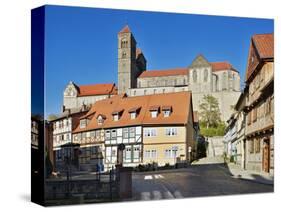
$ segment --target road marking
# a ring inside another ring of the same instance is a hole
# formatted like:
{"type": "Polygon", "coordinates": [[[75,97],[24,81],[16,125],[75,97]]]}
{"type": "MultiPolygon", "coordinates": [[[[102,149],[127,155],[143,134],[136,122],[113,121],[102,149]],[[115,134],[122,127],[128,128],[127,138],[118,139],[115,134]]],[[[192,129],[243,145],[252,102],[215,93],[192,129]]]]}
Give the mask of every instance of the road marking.
{"type": "Polygon", "coordinates": [[[155,179],[164,178],[162,175],[154,175],[155,179]]]}
{"type": "Polygon", "coordinates": [[[152,175],[146,175],[144,178],[144,180],[151,180],[152,179],[152,175]]]}

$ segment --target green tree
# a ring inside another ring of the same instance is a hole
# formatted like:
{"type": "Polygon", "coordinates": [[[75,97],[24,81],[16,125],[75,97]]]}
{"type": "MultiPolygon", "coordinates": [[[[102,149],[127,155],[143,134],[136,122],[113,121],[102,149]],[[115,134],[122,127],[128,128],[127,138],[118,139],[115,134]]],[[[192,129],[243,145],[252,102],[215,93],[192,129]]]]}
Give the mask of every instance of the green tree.
{"type": "Polygon", "coordinates": [[[214,97],[211,95],[204,95],[203,100],[203,101],[199,106],[199,111],[200,121],[203,127],[206,127],[208,130],[211,126],[211,128],[215,128],[218,127],[221,122],[221,115],[219,107],[218,100],[214,97]]]}

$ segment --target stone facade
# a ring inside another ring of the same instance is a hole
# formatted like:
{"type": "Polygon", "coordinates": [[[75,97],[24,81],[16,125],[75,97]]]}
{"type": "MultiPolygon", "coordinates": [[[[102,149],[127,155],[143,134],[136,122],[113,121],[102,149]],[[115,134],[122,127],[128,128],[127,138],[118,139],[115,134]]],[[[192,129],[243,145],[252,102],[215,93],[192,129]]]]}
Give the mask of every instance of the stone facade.
{"type": "Polygon", "coordinates": [[[204,95],[211,95],[218,99],[222,120],[225,121],[229,118],[229,114],[232,114],[234,106],[240,94],[240,74],[229,63],[225,62],[210,63],[201,55],[197,56],[191,64],[190,66],[180,69],[153,71],[146,71],[146,62],[143,53],[139,54],[143,60],[143,63],[138,63],[138,55],[135,54],[141,51],[136,51],[136,41],[128,27],[126,26],[118,35],[118,93],[120,94],[125,92],[131,96],[149,95],[153,94],[186,91],[192,91],[193,99],[193,104],[194,110],[199,110],[199,104],[204,95]]]}
{"type": "Polygon", "coordinates": [[[246,87],[249,91],[246,100],[246,104],[247,108],[246,113],[246,125],[245,129],[246,143],[246,169],[252,170],[273,175],[274,171],[274,135],[273,137],[274,129],[274,58],[273,43],[274,41],[273,34],[261,34],[252,36],[249,52],[248,63],[246,75],[246,87]]]}

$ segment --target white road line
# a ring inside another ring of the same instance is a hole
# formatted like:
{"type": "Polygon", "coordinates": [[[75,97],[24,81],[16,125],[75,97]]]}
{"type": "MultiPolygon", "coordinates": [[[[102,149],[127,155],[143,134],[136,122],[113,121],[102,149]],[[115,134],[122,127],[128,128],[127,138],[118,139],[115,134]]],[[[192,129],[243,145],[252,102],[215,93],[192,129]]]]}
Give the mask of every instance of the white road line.
{"type": "Polygon", "coordinates": [[[153,175],[146,175],[144,178],[144,180],[149,180],[153,179],[152,176],[153,175]]]}
{"type": "Polygon", "coordinates": [[[164,178],[162,175],[154,175],[154,177],[155,179],[164,178]]]}

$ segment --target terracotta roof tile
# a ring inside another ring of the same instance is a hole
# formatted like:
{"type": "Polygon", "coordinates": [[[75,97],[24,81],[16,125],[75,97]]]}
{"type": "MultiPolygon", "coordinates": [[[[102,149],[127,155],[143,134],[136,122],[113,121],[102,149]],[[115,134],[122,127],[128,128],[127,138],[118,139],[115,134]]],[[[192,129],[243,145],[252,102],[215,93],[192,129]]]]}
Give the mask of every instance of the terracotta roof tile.
{"type": "Polygon", "coordinates": [[[78,96],[83,96],[100,95],[105,95],[109,94],[116,95],[117,93],[117,89],[114,83],[111,83],[107,84],[99,84],[87,85],[83,85],[77,86],[78,88],[79,93],[78,96]]]}
{"type": "MultiPolygon", "coordinates": [[[[174,68],[174,69],[156,70],[147,70],[143,72],[142,73],[139,77],[139,78],[156,77],[174,76],[179,75],[186,75],[189,73],[189,69],[187,68],[174,68]]],[[[212,67],[213,72],[221,71],[226,70],[232,70],[236,72],[238,72],[237,70],[233,68],[233,67],[230,63],[225,61],[226,62],[212,62],[210,63],[212,67]]]]}
{"type": "Polygon", "coordinates": [[[189,71],[187,68],[173,68],[175,69],[160,70],[156,70],[146,71],[142,72],[142,73],[139,77],[139,78],[154,77],[161,77],[168,76],[183,75],[187,75],[189,71]]]}
{"type": "Polygon", "coordinates": [[[105,128],[110,128],[127,126],[153,124],[157,125],[176,124],[186,124],[188,119],[189,111],[192,107],[191,106],[191,92],[178,92],[176,93],[157,94],[144,96],[126,97],[119,95],[106,99],[98,101],[94,104],[88,114],[96,112],[86,127],[81,129],[79,125],[74,131],[74,133],[96,129],[105,128]],[[160,107],[167,105],[171,105],[173,109],[173,113],[168,117],[164,117],[163,113],[161,113],[155,118],[151,118],[150,107],[157,105],[160,107]],[[118,121],[114,121],[111,117],[112,117],[112,112],[116,110],[116,108],[120,108],[124,109],[124,110],[118,121]],[[132,111],[132,108],[141,108],[141,109],[135,119],[131,119],[129,111],[132,111]],[[96,118],[101,114],[106,117],[107,117],[102,125],[98,125],[96,118]]]}
{"type": "Polygon", "coordinates": [[[252,36],[252,37],[249,49],[248,57],[247,68],[245,76],[247,82],[250,78],[250,77],[254,72],[260,63],[261,61],[259,60],[269,59],[273,59],[274,57],[274,34],[259,34],[252,36]]]}
{"type": "Polygon", "coordinates": [[[260,58],[273,58],[274,56],[274,35],[272,34],[258,34],[253,36],[253,41],[257,50],[259,54],[260,58]]]}
{"type": "Polygon", "coordinates": [[[149,110],[152,111],[158,111],[160,107],[159,105],[153,105],[151,106],[150,106],[149,110]]]}
{"type": "Polygon", "coordinates": [[[229,62],[225,61],[223,62],[212,62],[210,63],[212,67],[213,72],[225,70],[232,70],[237,72],[237,70],[233,68],[233,67],[229,62]]]}
{"type": "Polygon", "coordinates": [[[130,33],[131,31],[128,25],[125,25],[119,33],[130,33]]]}

